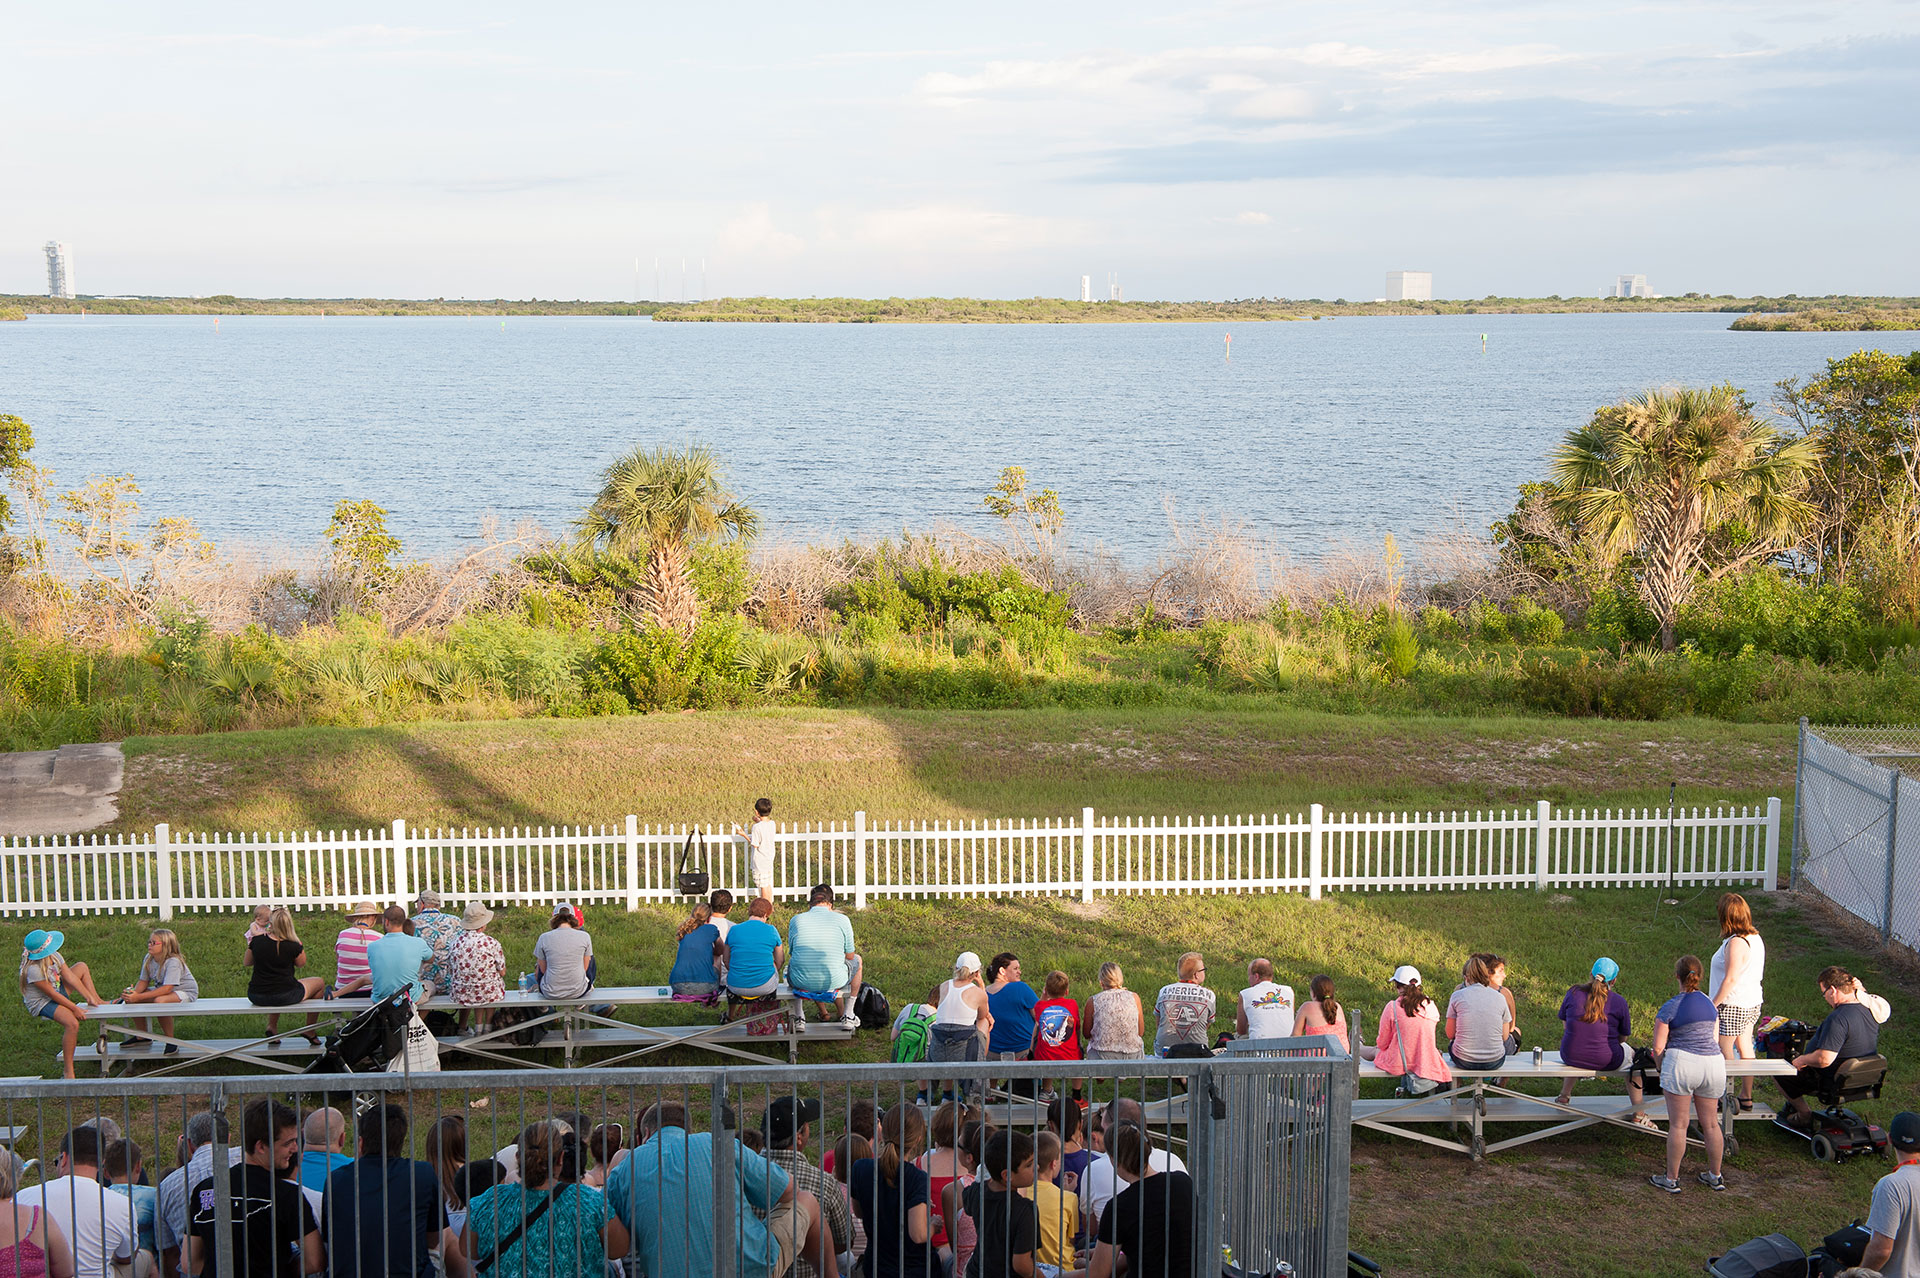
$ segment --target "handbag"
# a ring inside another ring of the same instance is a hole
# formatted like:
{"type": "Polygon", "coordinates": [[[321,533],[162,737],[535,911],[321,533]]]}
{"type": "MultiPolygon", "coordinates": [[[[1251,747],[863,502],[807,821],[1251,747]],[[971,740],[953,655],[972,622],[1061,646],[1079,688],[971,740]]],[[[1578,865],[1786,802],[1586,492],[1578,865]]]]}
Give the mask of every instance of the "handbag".
{"type": "Polygon", "coordinates": [[[493,1249],[474,1264],[474,1273],[483,1275],[495,1262],[497,1258],[517,1242],[520,1238],[571,1185],[567,1183],[562,1185],[525,1215],[518,1225],[497,1241],[493,1249]]]}
{"type": "Polygon", "coordinates": [[[707,862],[704,834],[696,829],[690,831],[683,849],[676,878],[677,891],[683,896],[704,896],[709,893],[711,885],[711,874],[705,870],[689,872],[686,867],[696,839],[699,839],[699,859],[703,864],[707,862]]]}
{"type": "Polygon", "coordinates": [[[1407,1056],[1405,1044],[1407,1037],[1404,1012],[1396,1001],[1393,1007],[1397,1032],[1396,1043],[1403,1068],[1398,1090],[1408,1096],[1417,1097],[1426,1096],[1441,1086],[1437,1081],[1426,1079],[1413,1073],[1407,1056]]]}

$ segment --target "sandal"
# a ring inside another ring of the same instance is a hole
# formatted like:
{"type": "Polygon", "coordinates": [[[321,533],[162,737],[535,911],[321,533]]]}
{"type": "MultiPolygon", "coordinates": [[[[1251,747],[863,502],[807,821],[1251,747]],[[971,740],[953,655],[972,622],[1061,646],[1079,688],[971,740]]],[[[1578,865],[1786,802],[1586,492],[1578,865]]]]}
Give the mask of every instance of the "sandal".
{"type": "Polygon", "coordinates": [[[1632,1120],[1633,1125],[1657,1133],[1662,1130],[1652,1118],[1644,1113],[1636,1113],[1632,1120]]]}

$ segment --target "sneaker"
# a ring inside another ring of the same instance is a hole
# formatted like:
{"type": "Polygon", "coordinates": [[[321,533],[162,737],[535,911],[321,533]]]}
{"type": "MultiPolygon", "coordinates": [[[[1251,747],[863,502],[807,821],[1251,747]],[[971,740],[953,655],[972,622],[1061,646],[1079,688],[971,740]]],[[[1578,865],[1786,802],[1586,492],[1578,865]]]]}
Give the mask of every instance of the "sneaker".
{"type": "Polygon", "coordinates": [[[842,1027],[850,1031],[859,1030],[860,1022],[858,1015],[850,1011],[841,1018],[839,1022],[842,1027]]]}
{"type": "Polygon", "coordinates": [[[1662,1174],[1655,1174],[1649,1178],[1649,1183],[1654,1187],[1665,1191],[1671,1194],[1679,1194],[1682,1188],[1679,1182],[1662,1174]]]}
{"type": "Polygon", "coordinates": [[[180,1049],[179,1044],[170,1043],[164,1046],[163,1055],[179,1055],[180,1049]]]}
{"type": "Polygon", "coordinates": [[[1699,1182],[1716,1192],[1725,1191],[1726,1185],[1723,1176],[1714,1174],[1703,1170],[1698,1176],[1699,1182]]]}
{"type": "Polygon", "coordinates": [[[1036,1100],[1043,1105],[1051,1105],[1054,1101],[1058,1099],[1058,1093],[1051,1089],[1045,1089],[1038,1092],[1036,1100]]]}

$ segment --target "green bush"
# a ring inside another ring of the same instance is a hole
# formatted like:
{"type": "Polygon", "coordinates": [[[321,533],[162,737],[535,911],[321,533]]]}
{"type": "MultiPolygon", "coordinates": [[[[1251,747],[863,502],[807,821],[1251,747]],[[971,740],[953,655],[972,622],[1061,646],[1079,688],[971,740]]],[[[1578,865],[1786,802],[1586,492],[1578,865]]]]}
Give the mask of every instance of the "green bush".
{"type": "Polygon", "coordinates": [[[642,712],[686,708],[720,708],[740,704],[747,692],[747,676],[739,661],[744,629],[735,618],[705,617],[687,641],[654,625],[621,632],[595,646],[588,659],[583,702],[591,713],[609,713],[628,708],[642,712]]]}
{"type": "Polygon", "coordinates": [[[447,649],[463,670],[476,676],[485,688],[517,701],[535,701],[552,714],[581,713],[583,677],[591,647],[590,641],[578,631],[548,629],[511,614],[480,613],[461,620],[448,632],[447,649]]]}
{"type": "Polygon", "coordinates": [[[1419,646],[1412,627],[1398,611],[1390,614],[1381,625],[1380,650],[1387,669],[1395,679],[1405,679],[1414,672],[1417,662],[1419,646]]]}
{"type": "Polygon", "coordinates": [[[1420,627],[1425,633],[1430,642],[1443,642],[1458,641],[1464,637],[1465,629],[1459,618],[1446,609],[1428,604],[1419,613],[1420,627]]]}
{"type": "Polygon", "coordinates": [[[1513,638],[1524,644],[1549,645],[1559,642],[1565,631],[1565,620],[1556,612],[1540,605],[1530,598],[1523,596],[1514,601],[1513,609],[1508,625],[1513,638]]]}
{"type": "Polygon", "coordinates": [[[1690,706],[1685,681],[1671,660],[1645,659],[1619,663],[1593,663],[1584,654],[1574,664],[1561,664],[1545,658],[1528,659],[1521,667],[1517,691],[1524,704],[1533,709],[1563,716],[1647,720],[1667,719],[1686,712],[1690,706]]]}
{"type": "Polygon", "coordinates": [[[1498,606],[1487,599],[1479,598],[1469,603],[1464,620],[1465,628],[1476,638],[1484,642],[1496,643],[1508,641],[1509,636],[1508,619],[1498,606]]]}
{"type": "Polygon", "coordinates": [[[1791,578],[1774,568],[1766,567],[1727,577],[1703,587],[1679,618],[1679,634],[1708,655],[1734,655],[1748,648],[1829,663],[1863,658],[1867,631],[1858,592],[1849,587],[1816,584],[1791,578]]]}
{"type": "Polygon", "coordinates": [[[1598,589],[1594,594],[1585,617],[1585,628],[1590,634],[1607,640],[1615,646],[1625,643],[1647,643],[1659,634],[1659,624],[1634,592],[1611,586],[1598,589]]]}

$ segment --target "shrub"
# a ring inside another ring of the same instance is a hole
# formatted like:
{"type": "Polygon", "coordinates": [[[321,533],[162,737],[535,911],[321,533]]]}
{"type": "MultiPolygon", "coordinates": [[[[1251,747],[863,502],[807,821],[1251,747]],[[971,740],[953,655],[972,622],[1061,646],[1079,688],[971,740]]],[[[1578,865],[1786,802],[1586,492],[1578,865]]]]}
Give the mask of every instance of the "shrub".
{"type": "Polygon", "coordinates": [[[1725,578],[1702,589],[1680,616],[1679,633],[1704,652],[1715,656],[1732,655],[1749,648],[1830,663],[1863,656],[1866,632],[1858,592],[1849,587],[1816,584],[1789,577],[1770,566],[1725,578]]]}
{"type": "Polygon", "coordinates": [[[1386,669],[1395,679],[1404,679],[1413,673],[1417,663],[1419,646],[1412,627],[1398,611],[1391,613],[1381,625],[1380,649],[1386,669]]]}
{"type": "Polygon", "coordinates": [[[1508,620],[1497,605],[1486,599],[1480,598],[1473,601],[1468,607],[1464,625],[1473,636],[1485,642],[1505,642],[1509,637],[1508,620]]]}
{"type": "Polygon", "coordinates": [[[1523,596],[1515,600],[1512,614],[1509,620],[1509,630],[1515,639],[1525,644],[1550,645],[1557,642],[1565,632],[1565,620],[1554,610],[1542,606],[1529,598],[1523,596]]]}
{"type": "MultiPolygon", "coordinates": [[[[582,697],[582,678],[590,649],[588,640],[576,631],[548,629],[508,613],[475,614],[456,624],[448,634],[447,649],[461,667],[477,676],[484,687],[518,701],[536,701],[553,714],[579,713],[582,697]]],[[[443,680],[425,680],[438,691],[443,680]]]]}
{"type": "Polygon", "coordinates": [[[1586,614],[1585,625],[1589,633],[1606,639],[1614,644],[1645,643],[1656,637],[1659,631],[1659,624],[1634,592],[1614,586],[1607,586],[1596,590],[1586,614]]]}
{"type": "Polygon", "coordinates": [[[1465,635],[1465,629],[1459,619],[1449,610],[1428,604],[1419,613],[1420,627],[1431,641],[1457,641],[1465,635]]]}
{"type": "Polygon", "coordinates": [[[588,658],[583,701],[600,712],[611,712],[625,707],[641,711],[689,708],[717,708],[738,704],[746,688],[738,659],[744,630],[733,618],[708,617],[703,619],[686,641],[655,625],[623,631],[595,647],[588,658]]]}

